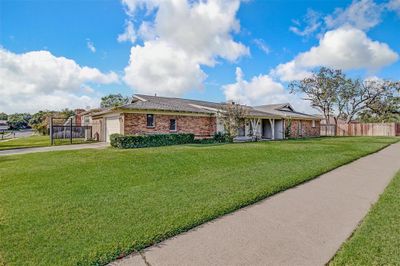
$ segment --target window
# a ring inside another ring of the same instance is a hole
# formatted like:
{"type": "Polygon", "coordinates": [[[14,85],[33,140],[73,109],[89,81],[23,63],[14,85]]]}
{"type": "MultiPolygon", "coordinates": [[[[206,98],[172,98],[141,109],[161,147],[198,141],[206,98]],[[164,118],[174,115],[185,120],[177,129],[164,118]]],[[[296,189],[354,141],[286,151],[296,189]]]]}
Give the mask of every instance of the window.
{"type": "Polygon", "coordinates": [[[312,127],[315,128],[316,126],[315,120],[312,120],[312,127]]]}
{"type": "Polygon", "coordinates": [[[176,127],[176,119],[170,119],[170,128],[169,126],[170,131],[176,131],[177,130],[176,127]]]}
{"type": "Polygon", "coordinates": [[[152,114],[147,114],[147,127],[154,127],[154,115],[152,114]]]}

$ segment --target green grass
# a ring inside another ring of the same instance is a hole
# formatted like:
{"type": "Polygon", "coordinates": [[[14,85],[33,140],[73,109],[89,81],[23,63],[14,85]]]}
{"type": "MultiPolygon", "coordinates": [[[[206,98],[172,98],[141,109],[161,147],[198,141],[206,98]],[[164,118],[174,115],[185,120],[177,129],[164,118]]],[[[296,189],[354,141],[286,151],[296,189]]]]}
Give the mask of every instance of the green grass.
{"type": "MultiPolygon", "coordinates": [[[[1,141],[0,139],[0,150],[19,149],[23,148],[38,147],[43,147],[50,146],[50,137],[48,136],[44,136],[34,135],[32,136],[13,139],[1,141]]],[[[65,145],[70,144],[70,140],[68,139],[56,139],[54,144],[57,145],[65,145]]],[[[86,142],[82,139],[73,139],[73,144],[85,143],[86,142]]]]}
{"type": "Polygon", "coordinates": [[[354,137],[350,138],[326,138],[284,141],[217,145],[187,145],[127,150],[112,149],[68,151],[8,156],[0,157],[0,258],[9,265],[50,265],[103,264],[134,250],[138,250],[219,216],[311,179],[327,171],[378,150],[398,140],[398,138],[383,138],[354,137]]]}
{"type": "Polygon", "coordinates": [[[398,172],[377,203],[372,208],[362,223],[352,236],[342,247],[331,262],[330,265],[400,265],[400,172],[398,172]]]}

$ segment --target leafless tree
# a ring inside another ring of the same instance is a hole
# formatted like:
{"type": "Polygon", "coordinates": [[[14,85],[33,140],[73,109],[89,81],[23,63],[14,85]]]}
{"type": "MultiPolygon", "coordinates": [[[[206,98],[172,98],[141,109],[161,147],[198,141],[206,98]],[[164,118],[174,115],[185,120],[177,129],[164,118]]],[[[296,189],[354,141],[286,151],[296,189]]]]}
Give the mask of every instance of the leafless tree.
{"type": "Polygon", "coordinates": [[[243,126],[244,120],[248,114],[249,110],[247,106],[232,102],[230,103],[224,104],[219,112],[219,117],[220,117],[222,121],[224,126],[225,132],[230,138],[234,138],[238,133],[239,127],[243,126]]]}
{"type": "Polygon", "coordinates": [[[335,110],[335,105],[337,101],[337,95],[338,91],[343,90],[342,87],[346,86],[346,78],[342,71],[323,67],[317,72],[313,72],[311,76],[307,77],[302,80],[290,82],[289,86],[291,93],[298,93],[305,96],[302,98],[311,102],[311,106],[321,111],[328,124],[335,110]]]}

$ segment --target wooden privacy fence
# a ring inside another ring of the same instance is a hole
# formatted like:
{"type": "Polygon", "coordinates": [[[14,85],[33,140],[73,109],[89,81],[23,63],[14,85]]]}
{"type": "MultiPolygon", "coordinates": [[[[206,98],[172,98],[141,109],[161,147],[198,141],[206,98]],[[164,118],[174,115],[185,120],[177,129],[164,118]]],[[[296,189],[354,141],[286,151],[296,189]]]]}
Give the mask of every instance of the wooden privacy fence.
{"type": "MultiPolygon", "coordinates": [[[[352,123],[348,124],[338,124],[337,129],[337,136],[400,136],[400,123],[352,123]]],[[[321,133],[320,131],[321,136],[335,136],[335,125],[321,125],[321,133]]]]}

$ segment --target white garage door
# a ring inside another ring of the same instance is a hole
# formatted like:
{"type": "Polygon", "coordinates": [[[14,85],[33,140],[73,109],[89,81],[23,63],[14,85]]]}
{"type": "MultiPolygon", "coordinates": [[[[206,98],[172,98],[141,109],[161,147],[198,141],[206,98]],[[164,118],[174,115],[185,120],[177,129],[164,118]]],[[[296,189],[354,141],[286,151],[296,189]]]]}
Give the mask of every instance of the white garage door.
{"type": "Polygon", "coordinates": [[[110,136],[111,134],[120,133],[120,126],[119,117],[109,117],[111,118],[106,118],[105,128],[106,136],[106,142],[110,142],[110,136]]]}

